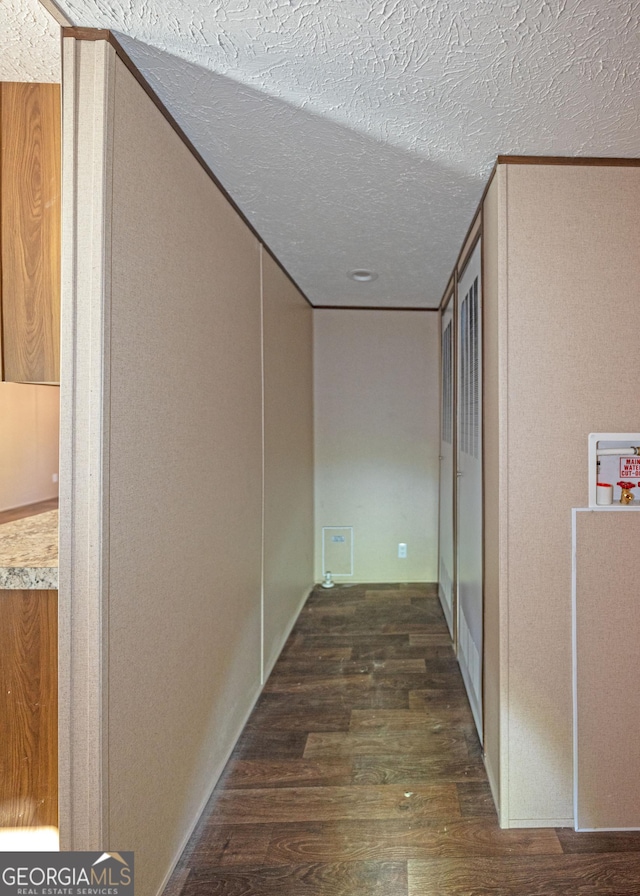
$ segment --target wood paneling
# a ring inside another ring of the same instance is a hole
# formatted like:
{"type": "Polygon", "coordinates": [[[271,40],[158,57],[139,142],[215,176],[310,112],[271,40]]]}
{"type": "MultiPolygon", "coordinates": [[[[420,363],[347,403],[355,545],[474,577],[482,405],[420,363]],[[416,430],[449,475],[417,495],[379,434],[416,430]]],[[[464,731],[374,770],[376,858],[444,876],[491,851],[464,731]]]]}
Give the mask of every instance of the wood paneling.
{"type": "Polygon", "coordinates": [[[59,382],[60,332],[60,162],[61,154],[60,89],[56,84],[7,83],[0,84],[0,182],[2,266],[3,378],[8,381],[41,383],[59,382]]]}
{"type": "Polygon", "coordinates": [[[0,590],[0,718],[2,722],[2,736],[0,740],[0,827],[57,826],[57,591],[42,591],[0,590]]]}

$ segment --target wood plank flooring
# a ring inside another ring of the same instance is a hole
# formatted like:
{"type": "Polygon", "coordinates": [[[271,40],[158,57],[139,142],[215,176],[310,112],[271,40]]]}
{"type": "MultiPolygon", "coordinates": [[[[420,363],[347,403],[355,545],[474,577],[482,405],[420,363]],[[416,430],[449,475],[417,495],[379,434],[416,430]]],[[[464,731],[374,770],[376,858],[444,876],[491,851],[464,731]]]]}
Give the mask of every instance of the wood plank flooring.
{"type": "Polygon", "coordinates": [[[164,896],[440,896],[636,896],[640,891],[640,834],[578,834],[567,829],[499,830],[470,710],[433,585],[367,585],[313,591],[168,886],[164,896]]]}

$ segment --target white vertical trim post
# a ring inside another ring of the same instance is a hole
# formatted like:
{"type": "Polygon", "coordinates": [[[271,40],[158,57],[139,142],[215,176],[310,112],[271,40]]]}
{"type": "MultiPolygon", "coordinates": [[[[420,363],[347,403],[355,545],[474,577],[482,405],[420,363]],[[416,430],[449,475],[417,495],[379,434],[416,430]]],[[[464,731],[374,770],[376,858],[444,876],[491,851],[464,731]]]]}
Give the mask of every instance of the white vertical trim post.
{"type": "Polygon", "coordinates": [[[572,508],[572,582],[571,595],[572,617],[572,691],[573,713],[573,799],[574,821],[574,828],[578,831],[578,708],[577,685],[577,615],[576,611],[577,591],[577,564],[576,553],[577,547],[576,522],[577,508],[572,508]]]}
{"type": "Polygon", "coordinates": [[[265,668],[265,516],[265,486],[266,474],[265,451],[266,442],[265,419],[265,326],[264,299],[264,247],[260,242],[259,247],[260,293],[260,335],[261,357],[261,579],[260,612],[260,684],[264,685],[267,676],[265,668]]]}
{"type": "Polygon", "coordinates": [[[109,443],[109,341],[112,118],[115,52],[106,41],[91,42],[63,39],[63,148],[60,486],[59,705],[60,838],[62,850],[94,850],[108,848],[107,759],[108,686],[107,666],[109,443]]]}
{"type": "Polygon", "coordinates": [[[510,734],[509,679],[510,669],[509,646],[510,642],[509,589],[510,566],[508,533],[510,528],[509,515],[509,338],[508,203],[508,165],[497,166],[496,174],[498,194],[498,376],[498,402],[504,413],[498,435],[499,465],[498,480],[500,510],[498,523],[499,561],[499,643],[500,647],[499,668],[500,687],[499,708],[499,767],[500,791],[499,824],[505,828],[511,826],[510,783],[510,734]]]}

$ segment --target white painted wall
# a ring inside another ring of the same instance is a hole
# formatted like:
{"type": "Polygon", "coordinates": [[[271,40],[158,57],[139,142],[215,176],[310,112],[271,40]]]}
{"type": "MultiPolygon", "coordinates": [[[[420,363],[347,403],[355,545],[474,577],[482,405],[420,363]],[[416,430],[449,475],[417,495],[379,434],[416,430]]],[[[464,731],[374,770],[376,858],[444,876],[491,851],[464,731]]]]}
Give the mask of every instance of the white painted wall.
{"type": "Polygon", "coordinates": [[[52,476],[58,472],[59,408],[59,388],[54,386],[42,386],[7,383],[0,383],[0,511],[17,507],[55,497],[58,493],[58,485],[52,481],[52,476]]]}
{"type": "Polygon", "coordinates": [[[322,526],[354,526],[354,566],[352,579],[336,577],[336,581],[371,582],[436,581],[437,575],[438,474],[439,438],[439,318],[434,312],[323,310],[314,311],[315,517],[315,580],[322,579],[321,558],[322,526]],[[406,560],[397,557],[399,542],[408,544],[406,560]]]}

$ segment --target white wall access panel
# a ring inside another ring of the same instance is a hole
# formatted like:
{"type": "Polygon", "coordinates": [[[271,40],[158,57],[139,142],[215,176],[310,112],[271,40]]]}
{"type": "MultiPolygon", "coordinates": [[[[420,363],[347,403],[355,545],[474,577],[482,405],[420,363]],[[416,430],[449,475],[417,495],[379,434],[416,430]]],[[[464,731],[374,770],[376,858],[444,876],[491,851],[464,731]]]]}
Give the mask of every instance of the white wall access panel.
{"type": "MultiPolygon", "coordinates": [[[[630,481],[640,492],[640,433],[609,432],[611,433],[590,433],[588,437],[588,494],[590,507],[607,506],[597,488],[598,484],[609,484],[612,490],[609,495],[609,502],[620,507],[621,488],[618,484],[619,481],[630,481]]],[[[636,503],[639,495],[635,494],[636,503]]]]}
{"type": "Polygon", "coordinates": [[[323,576],[329,573],[334,577],[353,576],[353,527],[349,526],[345,527],[322,527],[322,572],[323,576]]]}

